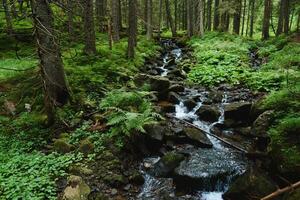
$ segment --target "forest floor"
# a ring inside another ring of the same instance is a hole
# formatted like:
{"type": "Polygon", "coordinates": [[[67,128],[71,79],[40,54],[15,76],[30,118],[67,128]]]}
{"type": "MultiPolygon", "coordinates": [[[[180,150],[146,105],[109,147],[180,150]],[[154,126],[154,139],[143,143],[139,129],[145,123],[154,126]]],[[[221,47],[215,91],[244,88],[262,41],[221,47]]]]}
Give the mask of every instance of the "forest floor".
{"type": "MultiPolygon", "coordinates": [[[[164,111],[159,110],[153,101],[154,96],[149,85],[137,86],[135,75],[145,72],[149,73],[148,65],[158,61],[163,50],[161,46],[140,36],[135,59],[129,62],[125,57],[127,44],[126,38],[109,50],[106,36],[98,35],[97,49],[100,54],[94,58],[81,54],[82,45],[69,46],[62,49],[63,60],[73,97],[71,103],[57,110],[57,123],[51,127],[45,127],[45,120],[41,82],[38,72],[37,59],[32,41],[22,42],[11,41],[7,44],[7,38],[0,38],[0,102],[2,106],[0,112],[0,198],[9,199],[16,199],[21,196],[25,199],[57,199],[57,195],[61,195],[68,182],[67,177],[72,174],[82,177],[89,186],[86,192],[90,194],[88,199],[125,199],[134,198],[140,191],[141,185],[145,181],[139,170],[139,164],[144,157],[144,152],[138,152],[140,148],[137,141],[144,132],[144,125],[157,121],[163,121],[164,111]],[[13,68],[17,71],[6,70],[2,68],[13,68]]],[[[240,88],[248,90],[256,97],[265,96],[257,104],[260,110],[274,110],[274,118],[266,129],[271,142],[268,146],[267,151],[273,166],[273,174],[278,174],[292,182],[299,180],[300,148],[299,139],[300,121],[300,82],[299,62],[300,48],[298,41],[299,35],[279,38],[263,42],[220,33],[208,33],[204,38],[180,39],[176,41],[188,47],[189,52],[179,65],[181,70],[186,72],[186,79],[176,81],[180,85],[187,85],[195,87],[204,87],[211,91],[220,90],[221,86],[228,85],[233,88],[240,88]]],[[[279,186],[285,185],[279,180],[279,186]]]]}

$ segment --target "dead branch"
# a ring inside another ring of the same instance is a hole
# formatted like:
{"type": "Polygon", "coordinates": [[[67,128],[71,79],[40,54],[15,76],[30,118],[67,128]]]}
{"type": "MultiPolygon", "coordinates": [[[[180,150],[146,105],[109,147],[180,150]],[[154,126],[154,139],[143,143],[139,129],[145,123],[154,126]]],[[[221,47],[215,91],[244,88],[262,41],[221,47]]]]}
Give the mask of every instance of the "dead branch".
{"type": "Polygon", "coordinates": [[[300,181],[297,182],[291,185],[278,190],[260,199],[263,200],[269,200],[274,198],[284,193],[295,189],[299,187],[300,187],[300,181]]]}

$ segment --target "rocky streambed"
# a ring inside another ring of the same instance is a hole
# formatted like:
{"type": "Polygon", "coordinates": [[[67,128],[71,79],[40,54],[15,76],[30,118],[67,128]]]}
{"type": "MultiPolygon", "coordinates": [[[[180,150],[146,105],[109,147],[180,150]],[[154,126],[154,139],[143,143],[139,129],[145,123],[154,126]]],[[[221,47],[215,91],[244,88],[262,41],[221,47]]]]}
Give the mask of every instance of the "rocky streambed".
{"type": "Polygon", "coordinates": [[[140,164],[139,170],[143,174],[145,181],[136,199],[185,199],[220,200],[235,179],[247,171],[252,162],[246,157],[264,152],[269,141],[264,130],[268,124],[271,113],[264,113],[256,108],[254,101],[259,98],[261,94],[254,94],[248,89],[224,85],[217,88],[210,89],[199,86],[187,86],[184,82],[189,69],[180,65],[181,60],[190,58],[191,54],[188,49],[172,40],[162,40],[160,44],[163,48],[161,58],[148,61],[145,65],[145,73],[138,75],[135,79],[135,85],[149,84],[152,92],[151,99],[157,106],[157,110],[165,115],[167,119],[159,124],[152,124],[145,127],[147,134],[144,144],[141,150],[146,156],[140,164]]]}

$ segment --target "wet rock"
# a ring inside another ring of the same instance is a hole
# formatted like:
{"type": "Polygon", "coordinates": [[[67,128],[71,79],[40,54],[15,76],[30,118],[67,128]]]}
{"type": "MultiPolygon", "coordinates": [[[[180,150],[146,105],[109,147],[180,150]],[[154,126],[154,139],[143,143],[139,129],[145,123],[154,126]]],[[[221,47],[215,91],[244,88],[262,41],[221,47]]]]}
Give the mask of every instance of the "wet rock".
{"type": "Polygon", "coordinates": [[[94,151],[95,146],[94,145],[89,139],[85,139],[81,141],[80,140],[79,151],[85,155],[87,155],[93,153],[94,151]]]}
{"type": "Polygon", "coordinates": [[[135,76],[133,80],[135,85],[138,87],[141,87],[142,86],[149,81],[149,76],[146,74],[139,74],[135,76]]]}
{"type": "Polygon", "coordinates": [[[190,142],[195,144],[201,147],[207,148],[211,148],[213,146],[212,144],[204,132],[196,128],[192,128],[188,127],[184,129],[184,131],[187,137],[190,142]]]}
{"type": "Polygon", "coordinates": [[[162,112],[171,113],[175,112],[176,109],[174,104],[171,103],[166,101],[161,101],[157,104],[161,107],[162,112]]]}
{"type": "Polygon", "coordinates": [[[133,172],[131,176],[129,178],[129,182],[135,185],[143,185],[145,181],[144,176],[143,178],[142,174],[137,171],[133,172]]]}
{"type": "Polygon", "coordinates": [[[72,175],[68,178],[68,186],[64,189],[62,200],[87,200],[89,195],[91,191],[88,185],[83,181],[81,177],[72,175]]]}
{"type": "Polygon", "coordinates": [[[188,111],[194,110],[192,109],[197,106],[197,103],[193,100],[195,99],[189,99],[185,101],[184,100],[184,105],[187,107],[188,111]]]}
{"type": "Polygon", "coordinates": [[[180,100],[180,97],[177,93],[173,92],[169,92],[168,98],[169,102],[176,104],[179,104],[180,100]]]}
{"type": "Polygon", "coordinates": [[[221,103],[223,98],[223,92],[215,90],[211,90],[213,91],[209,92],[207,98],[213,102],[214,103],[221,103]]]}
{"type": "Polygon", "coordinates": [[[161,77],[157,76],[151,76],[150,79],[150,87],[152,91],[154,91],[163,92],[168,90],[170,86],[170,81],[166,78],[161,77]]]}
{"type": "Polygon", "coordinates": [[[147,135],[154,139],[159,141],[163,141],[165,133],[169,131],[167,127],[161,124],[157,123],[153,123],[151,124],[147,124],[144,126],[145,132],[146,130],[147,135]]]}
{"type": "Polygon", "coordinates": [[[180,166],[175,169],[175,182],[177,187],[182,188],[190,189],[194,187],[209,191],[220,190],[224,189],[225,185],[229,183],[229,177],[234,178],[243,172],[245,163],[237,155],[213,148],[211,149],[196,149],[191,148],[189,151],[190,155],[189,159],[186,160],[181,163],[180,166]]]}
{"type": "Polygon", "coordinates": [[[219,118],[221,114],[218,108],[219,107],[214,106],[204,105],[200,107],[196,112],[196,113],[200,118],[201,119],[206,121],[213,122],[218,121],[218,117],[219,118]]]}
{"type": "Polygon", "coordinates": [[[63,138],[59,138],[61,139],[56,139],[54,142],[53,147],[54,151],[58,152],[59,153],[67,153],[71,152],[74,148],[74,146],[68,143],[67,139],[63,138]]]}
{"type": "Polygon", "coordinates": [[[172,85],[170,86],[169,91],[176,92],[184,92],[185,89],[184,86],[177,84],[172,85]]]}
{"type": "Polygon", "coordinates": [[[250,112],[252,104],[253,103],[247,102],[234,102],[236,103],[232,103],[225,105],[224,112],[224,124],[228,126],[228,127],[232,126],[236,126],[244,124],[248,122],[249,122],[250,116],[250,112]]]}
{"type": "Polygon", "coordinates": [[[259,199],[273,192],[277,189],[276,185],[265,175],[261,173],[254,171],[255,172],[250,172],[248,171],[231,184],[228,191],[223,195],[224,200],[228,200],[252,199],[254,197],[258,199],[259,199]]]}
{"type": "Polygon", "coordinates": [[[234,132],[241,135],[247,136],[251,136],[251,127],[249,126],[245,127],[238,127],[234,129],[234,132]]]}
{"type": "Polygon", "coordinates": [[[170,58],[172,59],[168,60],[165,66],[167,68],[169,68],[175,65],[176,65],[175,59],[174,58],[170,58]]]}
{"type": "Polygon", "coordinates": [[[212,133],[216,135],[220,135],[218,136],[222,135],[222,132],[225,127],[224,128],[224,124],[220,123],[217,123],[213,125],[210,130],[211,132],[212,133]]]}
{"type": "Polygon", "coordinates": [[[179,164],[186,158],[181,154],[173,152],[168,152],[156,163],[155,163],[154,167],[151,171],[150,173],[158,177],[165,177],[169,175],[173,172],[175,168],[179,166],[179,164]]]}
{"type": "Polygon", "coordinates": [[[148,74],[153,75],[158,75],[159,73],[157,70],[153,69],[152,69],[148,71],[148,74]]]}

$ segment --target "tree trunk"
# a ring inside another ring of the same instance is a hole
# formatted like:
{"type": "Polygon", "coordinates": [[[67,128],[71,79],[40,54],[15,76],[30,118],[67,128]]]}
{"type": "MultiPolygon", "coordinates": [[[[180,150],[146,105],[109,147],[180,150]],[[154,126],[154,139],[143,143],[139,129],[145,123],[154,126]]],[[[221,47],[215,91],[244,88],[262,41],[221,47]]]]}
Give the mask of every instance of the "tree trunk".
{"type": "Polygon", "coordinates": [[[74,9],[73,0],[67,0],[67,10],[68,8],[67,15],[68,25],[69,41],[74,43],[75,39],[74,22],[73,20],[74,18],[73,12],[74,13],[73,7],[74,9]]]}
{"type": "Polygon", "coordinates": [[[243,15],[242,24],[242,28],[241,35],[245,34],[244,33],[244,29],[245,23],[246,14],[247,0],[244,0],[243,5],[243,15]]]}
{"type": "Polygon", "coordinates": [[[284,17],[284,25],[283,29],[285,30],[283,30],[285,34],[288,34],[289,32],[289,23],[290,7],[290,0],[285,0],[284,3],[285,3],[283,12],[284,14],[283,13],[284,17]]]}
{"type": "Polygon", "coordinates": [[[262,39],[265,40],[269,38],[269,31],[270,21],[271,11],[271,7],[272,1],[270,0],[264,0],[264,13],[263,20],[262,35],[262,39]]]}
{"type": "Polygon", "coordinates": [[[251,13],[250,11],[251,9],[251,0],[249,0],[248,5],[247,19],[246,26],[246,34],[244,35],[248,36],[249,34],[250,19],[251,15],[250,17],[251,13]]]}
{"type": "Polygon", "coordinates": [[[233,25],[233,32],[237,34],[241,33],[240,32],[240,28],[241,14],[242,5],[242,1],[238,0],[235,1],[235,2],[237,6],[237,7],[234,14],[233,25]]]}
{"type": "Polygon", "coordinates": [[[279,12],[278,21],[276,34],[277,36],[281,34],[283,31],[283,19],[284,15],[283,17],[284,13],[283,11],[284,9],[284,1],[286,0],[280,0],[279,12]]]}
{"type": "Polygon", "coordinates": [[[254,27],[255,10],[255,0],[251,0],[251,11],[250,26],[250,35],[251,39],[253,37],[254,27]]]}
{"type": "Polygon", "coordinates": [[[93,0],[83,0],[84,12],[84,37],[85,42],[84,53],[88,54],[89,55],[96,54],[96,49],[95,34],[93,8],[93,0]]]}
{"type": "Polygon", "coordinates": [[[177,32],[178,24],[178,1],[176,0],[174,0],[174,26],[175,32],[177,32]]]}
{"type": "Polygon", "coordinates": [[[165,0],[166,12],[167,16],[167,20],[171,28],[172,36],[172,37],[176,37],[176,32],[175,27],[173,21],[173,19],[171,13],[170,5],[169,0],[165,0]]]}
{"type": "Polygon", "coordinates": [[[147,38],[148,40],[152,39],[153,30],[152,17],[152,0],[147,0],[147,38]]]}
{"type": "Polygon", "coordinates": [[[213,30],[216,30],[214,31],[218,30],[219,24],[219,17],[220,19],[219,12],[219,0],[215,0],[215,4],[213,5],[215,5],[214,10],[214,19],[213,30]]]}
{"type": "Polygon", "coordinates": [[[13,33],[12,21],[11,14],[8,7],[7,0],[3,0],[2,2],[5,14],[6,24],[6,30],[8,34],[8,35],[12,35],[13,33]]]}
{"type": "Polygon", "coordinates": [[[136,0],[129,0],[129,11],[128,20],[129,24],[128,31],[128,44],[127,55],[128,59],[133,59],[135,55],[135,49],[134,51],[136,44],[136,0]]]}
{"type": "Polygon", "coordinates": [[[117,9],[118,7],[118,16],[117,14],[118,18],[118,25],[119,31],[122,30],[122,7],[121,0],[118,0],[117,9]]]}
{"type": "Polygon", "coordinates": [[[46,110],[48,117],[48,123],[51,124],[54,122],[54,106],[62,106],[68,101],[70,94],[67,86],[67,82],[65,78],[65,75],[59,47],[55,35],[54,37],[53,21],[52,12],[50,8],[49,1],[45,0],[36,0],[33,6],[33,12],[36,38],[38,47],[38,54],[40,59],[40,63],[43,82],[44,86],[45,96],[45,104],[46,110]]]}
{"type": "Polygon", "coordinates": [[[196,30],[196,35],[202,37],[204,34],[204,29],[203,20],[204,12],[203,14],[204,8],[204,0],[196,0],[196,3],[195,8],[197,8],[196,11],[198,14],[197,13],[196,24],[195,28],[196,30]]]}
{"type": "Polygon", "coordinates": [[[144,27],[146,34],[147,32],[147,23],[148,9],[148,0],[144,0],[143,3],[144,1],[144,15],[143,16],[144,20],[143,18],[144,22],[144,27]]]}
{"type": "Polygon", "coordinates": [[[107,0],[96,0],[96,11],[97,27],[98,27],[100,32],[104,32],[106,31],[105,27],[105,23],[106,7],[106,3],[105,1],[107,0]]]}
{"type": "Polygon", "coordinates": [[[118,6],[119,0],[110,0],[111,4],[111,15],[112,21],[111,19],[112,25],[112,37],[114,42],[119,42],[120,38],[119,33],[119,15],[118,17],[119,11],[118,12],[119,7],[118,6]]]}
{"type": "Polygon", "coordinates": [[[18,15],[16,8],[15,1],[16,0],[10,0],[10,4],[11,12],[14,18],[16,18],[18,15]]]}
{"type": "Polygon", "coordinates": [[[212,0],[208,0],[207,3],[207,30],[210,31],[211,31],[211,18],[212,4],[212,0]]]}
{"type": "Polygon", "coordinates": [[[192,37],[193,35],[193,0],[187,0],[187,33],[188,37],[192,37]]]}
{"type": "Polygon", "coordinates": [[[157,23],[159,23],[158,27],[159,25],[158,36],[160,39],[161,35],[161,28],[162,14],[162,0],[159,0],[159,22],[157,23]]]}

